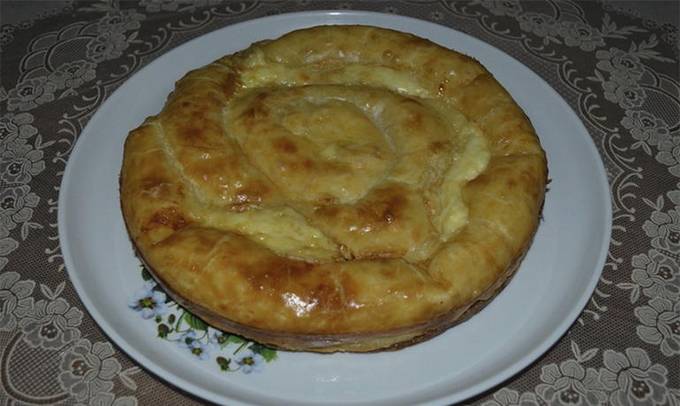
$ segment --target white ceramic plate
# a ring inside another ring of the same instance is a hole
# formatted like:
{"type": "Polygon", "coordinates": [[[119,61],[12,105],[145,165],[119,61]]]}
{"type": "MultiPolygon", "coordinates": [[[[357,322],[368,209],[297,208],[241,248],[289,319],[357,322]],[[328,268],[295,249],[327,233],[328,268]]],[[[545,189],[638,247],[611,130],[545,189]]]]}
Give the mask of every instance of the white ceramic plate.
{"type": "Polygon", "coordinates": [[[159,57],[127,81],[101,107],[84,130],[68,162],[61,187],[59,217],[61,245],[68,272],[87,309],[110,338],[139,363],[176,386],[213,402],[233,404],[360,404],[383,405],[457,402],[491,388],[527,366],[555,343],[581,313],[597,282],[606,257],[610,235],[611,215],[608,185],[598,153],[583,124],[559,95],[539,77],[513,58],[485,43],[454,30],[419,20],[390,15],[353,12],[315,12],[280,15],[236,24],[202,36],[159,57]],[[128,299],[141,284],[139,264],[133,254],[119,208],[118,181],[124,139],[129,130],[139,125],[145,117],[158,112],[176,80],[189,70],[246,47],[258,39],[273,38],[294,29],[321,24],[350,24],[376,25],[410,32],[477,58],[494,74],[524,109],[535,126],[548,155],[551,183],[536,239],[512,282],[478,315],[430,341],[395,352],[323,355],[283,352],[259,374],[223,373],[211,362],[201,362],[183,349],[155,337],[155,323],[140,323],[141,317],[127,306],[128,299]]]}

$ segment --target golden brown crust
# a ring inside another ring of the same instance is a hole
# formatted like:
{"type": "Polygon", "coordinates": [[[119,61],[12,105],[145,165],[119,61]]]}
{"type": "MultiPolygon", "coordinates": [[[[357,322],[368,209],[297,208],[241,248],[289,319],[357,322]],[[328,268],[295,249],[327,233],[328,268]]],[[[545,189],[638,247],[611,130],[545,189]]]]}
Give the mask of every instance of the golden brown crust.
{"type": "Polygon", "coordinates": [[[439,333],[479,308],[476,303],[490,299],[519,264],[537,228],[548,173],[545,155],[529,121],[509,95],[480,64],[470,58],[408,34],[365,26],[324,26],[292,32],[275,41],[265,41],[186,75],[180,80],[161,113],[130,133],[126,141],[121,180],[121,203],[127,228],[141,258],[174,299],[217,327],[285,349],[319,351],[370,351],[405,346],[439,333]]]}

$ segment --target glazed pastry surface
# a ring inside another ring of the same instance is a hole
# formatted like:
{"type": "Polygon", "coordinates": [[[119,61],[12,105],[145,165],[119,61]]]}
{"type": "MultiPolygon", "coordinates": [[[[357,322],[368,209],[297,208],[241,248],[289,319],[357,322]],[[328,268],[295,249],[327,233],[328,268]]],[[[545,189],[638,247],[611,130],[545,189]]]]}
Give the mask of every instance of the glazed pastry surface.
{"type": "Polygon", "coordinates": [[[528,248],[538,224],[547,178],[546,158],[529,120],[501,85],[474,59],[409,34],[368,26],[321,26],[288,33],[279,39],[257,43],[242,52],[222,58],[181,78],[161,112],[130,133],[126,141],[120,180],[121,204],[128,231],[141,259],[174,299],[219,328],[286,349],[318,351],[369,351],[406,345],[440,333],[466,315],[475,303],[492,297],[515,268],[528,248]]]}

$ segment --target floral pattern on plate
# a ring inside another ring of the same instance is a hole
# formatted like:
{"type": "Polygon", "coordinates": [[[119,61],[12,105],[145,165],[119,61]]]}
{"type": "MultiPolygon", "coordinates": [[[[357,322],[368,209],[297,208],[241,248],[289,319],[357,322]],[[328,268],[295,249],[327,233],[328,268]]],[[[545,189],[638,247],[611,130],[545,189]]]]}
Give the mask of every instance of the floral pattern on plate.
{"type": "Polygon", "coordinates": [[[128,306],[145,320],[153,321],[157,326],[156,330],[158,338],[175,344],[180,348],[188,352],[198,361],[213,359],[220,370],[224,372],[235,372],[239,371],[245,374],[263,371],[265,365],[277,359],[278,355],[276,350],[233,334],[227,333],[212,327],[170,299],[154,280],[146,269],[142,267],[143,286],[132,294],[128,302],[128,306]]]}

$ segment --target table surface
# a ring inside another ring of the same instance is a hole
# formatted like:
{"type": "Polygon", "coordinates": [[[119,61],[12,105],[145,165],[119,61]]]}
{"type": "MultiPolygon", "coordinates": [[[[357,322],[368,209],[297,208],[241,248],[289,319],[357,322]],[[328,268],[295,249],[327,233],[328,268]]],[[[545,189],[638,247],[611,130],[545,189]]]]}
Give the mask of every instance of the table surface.
{"type": "Polygon", "coordinates": [[[106,97],[92,98],[93,93],[107,96],[136,71],[161,54],[194,37],[237,22],[279,13],[319,9],[355,9],[401,14],[445,25],[486,41],[521,61],[552,85],[582,119],[599,150],[607,172],[613,204],[613,233],[608,257],[595,292],[580,317],[558,343],[523,372],[468,402],[482,405],[551,404],[680,405],[680,102],[678,26],[680,2],[479,0],[475,1],[254,1],[192,0],[88,1],[56,0],[48,1],[4,1],[0,3],[1,80],[0,85],[0,372],[0,404],[186,405],[203,402],[175,388],[139,367],[103,335],[81,304],[64,268],[57,229],[58,188],[69,153],[81,130],[106,97]],[[75,41],[68,28],[95,23],[100,29],[75,41]],[[81,359],[81,368],[98,368],[98,376],[78,375],[73,359],[81,359]],[[141,58],[131,57],[141,46],[146,50],[141,58]]]}

